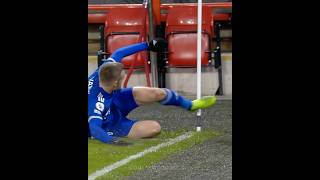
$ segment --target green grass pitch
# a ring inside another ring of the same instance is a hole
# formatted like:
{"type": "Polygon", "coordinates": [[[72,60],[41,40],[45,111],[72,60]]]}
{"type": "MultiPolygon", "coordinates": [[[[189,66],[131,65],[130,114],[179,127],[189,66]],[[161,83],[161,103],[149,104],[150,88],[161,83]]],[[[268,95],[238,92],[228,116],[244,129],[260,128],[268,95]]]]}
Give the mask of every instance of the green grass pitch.
{"type": "MultiPolygon", "coordinates": [[[[131,155],[138,153],[148,148],[159,144],[167,141],[171,138],[174,138],[186,132],[183,131],[163,131],[160,135],[154,138],[146,139],[139,139],[135,140],[124,138],[122,139],[132,144],[128,146],[120,146],[105,144],[98,141],[89,139],[88,142],[88,174],[94,173],[97,170],[101,169],[106,166],[110,165],[118,161],[126,158],[131,155]]],[[[199,144],[210,138],[221,135],[220,133],[213,131],[204,131],[200,132],[194,132],[193,136],[189,138],[177,143],[167,147],[162,148],[155,152],[150,153],[142,157],[132,161],[125,165],[120,167],[97,179],[120,179],[125,176],[128,176],[132,174],[137,171],[142,170],[150,166],[155,163],[165,159],[174,154],[190,148],[191,147],[197,144],[199,144]]]]}

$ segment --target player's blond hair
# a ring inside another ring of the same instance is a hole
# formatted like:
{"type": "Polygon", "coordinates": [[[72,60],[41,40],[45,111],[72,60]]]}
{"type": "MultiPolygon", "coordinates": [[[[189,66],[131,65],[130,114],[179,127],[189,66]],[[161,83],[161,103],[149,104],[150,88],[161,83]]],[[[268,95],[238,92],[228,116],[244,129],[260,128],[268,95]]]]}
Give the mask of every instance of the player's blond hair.
{"type": "Polygon", "coordinates": [[[120,76],[121,78],[121,73],[124,66],[123,65],[123,64],[115,62],[110,62],[102,64],[99,68],[99,80],[103,85],[110,86],[114,81],[119,80],[120,76]]]}

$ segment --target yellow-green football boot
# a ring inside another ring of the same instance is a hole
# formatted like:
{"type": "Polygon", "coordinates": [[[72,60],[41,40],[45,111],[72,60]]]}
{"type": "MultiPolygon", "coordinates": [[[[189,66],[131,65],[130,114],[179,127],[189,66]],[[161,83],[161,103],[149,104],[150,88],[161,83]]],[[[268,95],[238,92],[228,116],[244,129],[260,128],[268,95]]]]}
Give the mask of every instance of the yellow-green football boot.
{"type": "Polygon", "coordinates": [[[190,110],[191,111],[195,111],[199,109],[203,109],[208,108],[212,106],[216,103],[216,96],[204,96],[200,99],[194,100],[192,102],[192,106],[190,110]]]}

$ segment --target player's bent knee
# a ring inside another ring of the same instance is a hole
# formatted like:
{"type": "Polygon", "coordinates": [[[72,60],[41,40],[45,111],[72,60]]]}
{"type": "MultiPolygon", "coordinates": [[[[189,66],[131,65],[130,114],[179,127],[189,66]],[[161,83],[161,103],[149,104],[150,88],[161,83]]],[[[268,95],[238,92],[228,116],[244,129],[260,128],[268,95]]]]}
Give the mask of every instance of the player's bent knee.
{"type": "Polygon", "coordinates": [[[157,121],[153,121],[153,125],[151,127],[153,128],[150,128],[150,129],[152,136],[158,135],[161,131],[161,126],[160,125],[157,121]]]}
{"type": "Polygon", "coordinates": [[[129,138],[150,138],[156,136],[161,133],[161,128],[160,124],[156,121],[148,120],[144,120],[146,121],[140,121],[134,124],[134,125],[130,131],[128,135],[129,138]]]}
{"type": "Polygon", "coordinates": [[[154,97],[156,101],[160,101],[164,99],[166,96],[166,94],[165,90],[158,88],[157,88],[153,89],[153,91],[154,97]]]}

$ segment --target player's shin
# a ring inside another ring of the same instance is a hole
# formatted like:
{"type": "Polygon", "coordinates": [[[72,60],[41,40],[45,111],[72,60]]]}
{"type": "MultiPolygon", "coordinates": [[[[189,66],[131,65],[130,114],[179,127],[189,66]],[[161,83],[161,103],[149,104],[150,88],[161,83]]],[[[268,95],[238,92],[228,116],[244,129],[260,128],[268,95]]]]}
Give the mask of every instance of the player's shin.
{"type": "Polygon", "coordinates": [[[164,89],[166,93],[166,97],[161,101],[159,102],[163,105],[172,105],[179,106],[187,110],[190,110],[192,106],[192,101],[184,97],[173,91],[169,89],[164,88],[164,89]]]}

